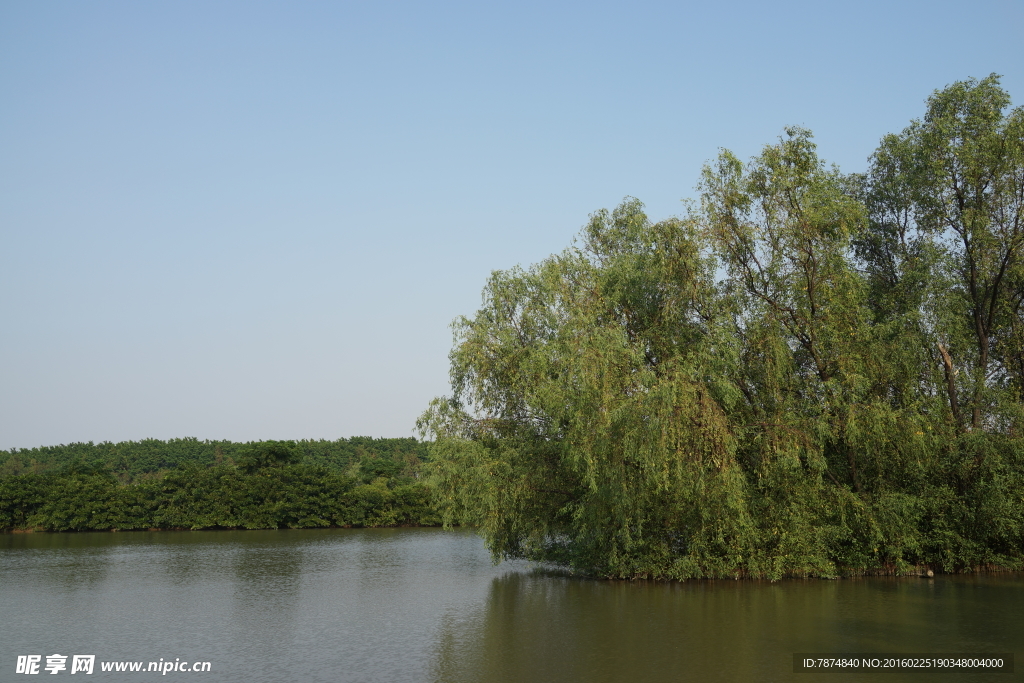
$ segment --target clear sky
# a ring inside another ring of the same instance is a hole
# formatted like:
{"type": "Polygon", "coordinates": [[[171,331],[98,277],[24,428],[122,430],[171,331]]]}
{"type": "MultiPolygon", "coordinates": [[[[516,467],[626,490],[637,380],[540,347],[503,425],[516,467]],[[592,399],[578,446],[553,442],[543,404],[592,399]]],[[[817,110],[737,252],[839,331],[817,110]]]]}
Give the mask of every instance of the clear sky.
{"type": "Polygon", "coordinates": [[[591,212],[636,195],[656,220],[682,212],[680,200],[692,196],[701,165],[724,147],[748,158],[794,123],[814,130],[821,155],[848,172],[861,171],[880,137],[923,115],[926,96],[953,81],[999,73],[1016,103],[1024,103],[1024,3],[1019,0],[808,2],[218,2],[0,1],[0,448],[182,436],[239,440],[408,435],[431,397],[447,393],[452,318],[475,311],[489,272],[535,262],[567,246],[591,212]]]}

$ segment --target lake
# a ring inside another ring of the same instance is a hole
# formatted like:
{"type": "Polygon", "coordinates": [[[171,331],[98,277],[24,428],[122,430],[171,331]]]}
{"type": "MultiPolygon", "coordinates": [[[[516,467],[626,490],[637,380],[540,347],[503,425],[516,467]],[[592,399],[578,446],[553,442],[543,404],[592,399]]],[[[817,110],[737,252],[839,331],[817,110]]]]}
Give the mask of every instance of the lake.
{"type": "Polygon", "coordinates": [[[493,566],[481,540],[470,531],[431,529],[325,529],[319,530],[17,534],[0,536],[0,681],[34,680],[16,673],[18,656],[40,655],[39,673],[46,676],[47,655],[68,656],[60,676],[71,676],[73,654],[95,655],[94,672],[87,681],[320,682],[512,682],[825,681],[1007,681],[1021,679],[1024,662],[1017,662],[1016,674],[926,670],[870,673],[793,672],[793,653],[1024,653],[1024,578],[1020,574],[781,581],[606,582],[576,579],[514,561],[493,566]],[[144,672],[148,664],[210,662],[209,671],[144,672]],[[101,671],[102,662],[142,662],[142,673],[101,671]]]}

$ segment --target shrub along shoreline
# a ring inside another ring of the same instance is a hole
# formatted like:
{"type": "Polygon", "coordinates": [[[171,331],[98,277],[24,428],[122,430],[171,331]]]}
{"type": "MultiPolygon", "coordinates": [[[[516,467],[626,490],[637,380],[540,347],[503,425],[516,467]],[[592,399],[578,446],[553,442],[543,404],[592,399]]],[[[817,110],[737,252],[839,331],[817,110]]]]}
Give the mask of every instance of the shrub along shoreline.
{"type": "Polygon", "coordinates": [[[431,503],[431,488],[419,479],[425,452],[414,439],[366,439],[351,453],[349,439],[332,442],[262,442],[238,444],[184,440],[89,444],[8,453],[1,467],[17,457],[21,470],[28,459],[28,471],[0,477],[0,530],[79,531],[154,529],[253,529],[345,527],[432,526],[441,522],[431,503]],[[152,464],[176,460],[175,468],[152,470],[152,464]],[[314,464],[304,462],[311,445],[319,447],[319,458],[309,458],[314,464]],[[141,450],[157,457],[146,460],[130,457],[141,450]],[[204,464],[209,451],[215,451],[220,461],[204,464]],[[190,447],[190,458],[175,458],[185,445],[190,447]],[[60,457],[75,452],[73,459],[60,457]],[[111,467],[111,459],[121,466],[111,467]]]}

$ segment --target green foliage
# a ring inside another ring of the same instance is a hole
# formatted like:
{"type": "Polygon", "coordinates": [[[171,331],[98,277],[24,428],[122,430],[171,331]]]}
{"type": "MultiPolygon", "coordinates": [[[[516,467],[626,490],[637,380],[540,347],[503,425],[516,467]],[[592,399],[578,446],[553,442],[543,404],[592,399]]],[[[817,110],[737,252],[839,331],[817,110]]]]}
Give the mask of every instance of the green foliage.
{"type": "Polygon", "coordinates": [[[411,477],[426,458],[426,445],[413,438],[388,438],[354,437],[347,439],[313,441],[236,443],[229,441],[203,441],[189,437],[165,441],[152,439],[135,442],[76,443],[65,445],[0,451],[0,477],[29,473],[37,473],[79,467],[102,467],[112,471],[123,483],[148,478],[168,470],[191,465],[203,467],[240,462],[247,452],[261,448],[260,444],[281,443],[293,444],[298,454],[297,460],[307,464],[345,471],[369,461],[398,462],[401,476],[411,477]]]}
{"type": "Polygon", "coordinates": [[[1024,108],[1008,110],[1010,99],[994,74],[984,79],[956,83],[930,97],[924,120],[915,121],[899,135],[886,136],[874,157],[865,195],[876,217],[862,239],[860,254],[876,281],[876,291],[890,290],[905,301],[904,310],[920,310],[930,353],[944,368],[944,393],[951,416],[962,430],[990,429],[992,420],[1020,424],[1020,400],[1024,386],[1024,213],[1024,108]]]}
{"type": "Polygon", "coordinates": [[[451,354],[453,396],[435,400],[419,422],[423,435],[433,437],[431,472],[445,522],[478,525],[495,557],[522,557],[564,565],[583,573],[610,577],[823,576],[876,571],[906,572],[921,564],[952,571],[985,564],[1020,566],[1024,557],[1021,379],[1024,224],[1024,117],[992,78],[955,84],[931,97],[925,120],[884,139],[865,176],[845,176],[819,159],[810,132],[795,127],[747,164],[726,151],[703,171],[701,203],[684,218],[651,223],[635,198],[592,216],[575,246],[530,268],[493,273],[485,288],[483,308],[455,322],[456,344],[451,354]]]}
{"type": "Polygon", "coordinates": [[[238,451],[237,464],[240,470],[247,473],[252,473],[268,467],[279,467],[297,463],[301,458],[301,454],[293,441],[275,441],[271,440],[248,444],[238,451]]]}
{"type": "Polygon", "coordinates": [[[0,524],[5,528],[69,531],[164,528],[185,529],[242,528],[246,529],[348,526],[434,525],[440,521],[430,504],[430,491],[423,483],[399,483],[381,478],[367,485],[339,472],[300,465],[283,465],[248,474],[232,466],[222,465],[209,468],[185,468],[171,471],[159,479],[124,486],[108,475],[81,475],[30,474],[0,479],[0,524]]]}
{"type": "MultiPolygon", "coordinates": [[[[441,521],[431,505],[431,490],[418,479],[424,450],[414,439],[374,439],[358,437],[334,442],[266,441],[240,445],[229,442],[199,442],[194,439],[109,444],[33,449],[28,472],[0,477],[0,528],[63,531],[126,529],[298,528],[340,526],[435,525],[441,521]],[[179,466],[152,471],[146,468],[178,461],[179,466]],[[117,470],[107,465],[112,459],[117,470]]],[[[24,451],[10,454],[17,459],[24,451]]]]}

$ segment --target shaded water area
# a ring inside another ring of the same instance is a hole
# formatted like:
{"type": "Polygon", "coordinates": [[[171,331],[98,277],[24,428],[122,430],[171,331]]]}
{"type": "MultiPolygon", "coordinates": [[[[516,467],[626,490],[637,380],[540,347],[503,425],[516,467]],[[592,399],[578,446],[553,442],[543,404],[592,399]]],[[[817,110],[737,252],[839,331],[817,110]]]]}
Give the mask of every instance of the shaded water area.
{"type": "Polygon", "coordinates": [[[530,682],[795,681],[1007,681],[1024,679],[1024,660],[1017,663],[1015,674],[920,671],[869,673],[792,673],[793,652],[1012,652],[1024,659],[1024,576],[1008,575],[767,582],[713,581],[675,584],[581,580],[539,570],[523,562],[492,565],[480,539],[468,531],[432,529],[317,530],[0,535],[0,681],[34,680],[15,673],[18,654],[60,655],[95,654],[97,665],[87,681],[321,682],[374,681],[530,682]],[[211,672],[123,673],[99,671],[103,661],[159,661],[211,661],[211,672]]]}

